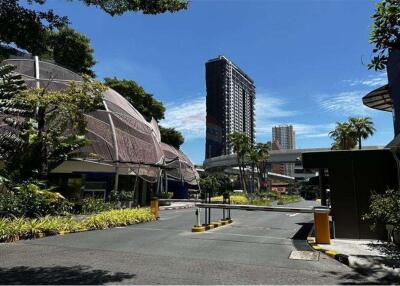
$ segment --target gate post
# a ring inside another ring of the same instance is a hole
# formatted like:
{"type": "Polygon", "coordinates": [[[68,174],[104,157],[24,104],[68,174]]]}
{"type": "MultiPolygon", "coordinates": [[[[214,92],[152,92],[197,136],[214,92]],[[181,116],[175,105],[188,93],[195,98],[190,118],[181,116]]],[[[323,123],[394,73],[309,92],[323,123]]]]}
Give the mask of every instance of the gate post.
{"type": "Polygon", "coordinates": [[[151,209],[151,213],[157,218],[155,219],[159,219],[160,215],[159,217],[159,202],[157,197],[154,197],[152,198],[151,199],[150,205],[151,209]]]}
{"type": "Polygon", "coordinates": [[[314,224],[316,243],[319,244],[330,244],[330,232],[329,217],[329,213],[330,211],[328,207],[324,207],[323,206],[319,207],[314,207],[314,224]]]}

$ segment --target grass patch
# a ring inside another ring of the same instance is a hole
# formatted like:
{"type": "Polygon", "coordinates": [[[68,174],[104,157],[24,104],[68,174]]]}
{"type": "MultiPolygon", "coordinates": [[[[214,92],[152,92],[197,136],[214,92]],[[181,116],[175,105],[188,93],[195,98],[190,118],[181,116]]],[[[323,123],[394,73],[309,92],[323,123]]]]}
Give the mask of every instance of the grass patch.
{"type": "Polygon", "coordinates": [[[263,206],[267,206],[271,205],[272,201],[272,200],[264,198],[260,199],[256,199],[251,202],[252,205],[263,206]]]}
{"type": "Polygon", "coordinates": [[[70,217],[56,217],[48,216],[36,219],[22,218],[11,219],[7,218],[0,219],[0,242],[12,242],[21,239],[36,238],[49,235],[60,234],[71,232],[77,232],[90,230],[105,229],[119,226],[123,226],[150,221],[155,219],[149,208],[137,208],[133,209],[122,209],[106,211],[98,214],[92,215],[80,221],[77,221],[70,217]]]}

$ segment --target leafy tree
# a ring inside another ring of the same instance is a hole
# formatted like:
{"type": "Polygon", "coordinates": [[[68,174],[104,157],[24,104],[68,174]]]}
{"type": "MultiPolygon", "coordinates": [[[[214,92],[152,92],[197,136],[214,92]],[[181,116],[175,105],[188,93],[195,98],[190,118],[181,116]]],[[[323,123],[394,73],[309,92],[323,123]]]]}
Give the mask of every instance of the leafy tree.
{"type": "Polygon", "coordinates": [[[374,55],[368,67],[369,69],[382,70],[386,68],[389,53],[391,49],[400,49],[400,0],[382,0],[381,2],[377,3],[375,12],[372,16],[374,23],[371,27],[372,31],[370,35],[370,42],[376,46],[373,50],[374,55]]]}
{"type": "Polygon", "coordinates": [[[267,143],[257,143],[257,144],[249,149],[249,158],[252,165],[252,171],[253,177],[252,181],[254,182],[255,180],[254,176],[255,172],[255,166],[257,170],[257,191],[261,190],[260,189],[260,181],[264,179],[267,171],[267,160],[269,156],[269,150],[271,149],[271,145],[267,143]]]}
{"type": "Polygon", "coordinates": [[[49,52],[49,48],[48,44],[51,31],[62,27],[68,24],[68,18],[56,15],[52,10],[44,11],[36,11],[23,7],[19,4],[19,0],[0,0],[0,43],[5,44],[14,44],[19,48],[26,50],[36,55],[42,55],[49,52]]]}
{"type": "Polygon", "coordinates": [[[202,190],[209,190],[211,191],[213,195],[221,195],[225,193],[226,192],[232,191],[232,185],[230,179],[226,175],[218,173],[212,174],[205,172],[204,172],[200,174],[200,185],[202,190]]]}
{"type": "Polygon", "coordinates": [[[355,131],[352,125],[347,122],[337,122],[336,125],[335,129],[329,133],[329,135],[333,140],[334,138],[334,142],[332,145],[332,149],[341,150],[346,150],[353,149],[356,145],[356,140],[355,131]]]}
{"type": "Polygon", "coordinates": [[[167,128],[160,126],[159,125],[161,136],[161,141],[174,147],[178,149],[180,148],[180,147],[184,142],[184,138],[181,132],[180,132],[173,128],[167,128]]]}
{"type": "Polygon", "coordinates": [[[228,135],[227,141],[229,145],[233,150],[233,152],[237,155],[237,159],[239,170],[239,174],[240,182],[245,192],[247,191],[246,180],[245,167],[246,169],[246,157],[250,149],[250,141],[247,135],[243,133],[237,132],[235,132],[228,135]]]}
{"type": "Polygon", "coordinates": [[[53,58],[55,62],[78,73],[90,75],[92,77],[96,77],[92,69],[96,62],[93,55],[93,50],[90,45],[90,40],[85,36],[68,27],[62,28],[51,36],[51,47],[53,51],[53,58]]]}
{"type": "MultiPolygon", "coordinates": [[[[187,0],[78,0],[89,6],[95,6],[100,8],[112,16],[117,15],[121,15],[126,12],[142,12],[145,14],[158,14],[168,12],[176,12],[183,9],[187,9],[189,4],[187,0]]],[[[29,2],[35,2],[41,4],[45,3],[47,0],[29,0],[29,2]]]]}
{"type": "MultiPolygon", "coordinates": [[[[10,123],[14,131],[9,133],[10,137],[16,137],[16,139],[2,138],[1,143],[13,140],[17,140],[22,143],[13,147],[13,152],[0,155],[6,159],[6,167],[9,171],[11,177],[21,179],[46,175],[50,164],[64,160],[71,151],[87,143],[85,136],[86,121],[83,114],[98,109],[102,102],[102,94],[105,89],[101,83],[91,81],[88,77],[84,77],[82,84],[71,83],[69,87],[61,91],[48,90],[44,88],[15,91],[11,95],[6,92],[0,92],[0,108],[3,112],[3,122],[10,123]]],[[[7,65],[6,73],[2,78],[12,78],[12,73],[7,65]]],[[[7,90],[2,87],[6,86],[3,79],[0,83],[0,91],[7,90]]],[[[2,136],[7,138],[7,133],[2,136]]],[[[2,147],[2,151],[6,149],[2,147]]]]}
{"type": "Polygon", "coordinates": [[[352,127],[354,130],[355,135],[357,138],[359,146],[359,149],[363,148],[362,147],[362,139],[366,139],[371,135],[373,135],[375,130],[373,122],[372,123],[371,118],[367,117],[351,117],[353,118],[349,118],[349,123],[352,127]]]}
{"type": "Polygon", "coordinates": [[[161,102],[155,99],[152,94],[147,93],[144,89],[133,80],[129,80],[123,79],[122,80],[115,78],[105,78],[104,81],[107,86],[113,89],[119,93],[129,101],[148,121],[153,117],[158,121],[164,118],[165,108],[161,102]]]}

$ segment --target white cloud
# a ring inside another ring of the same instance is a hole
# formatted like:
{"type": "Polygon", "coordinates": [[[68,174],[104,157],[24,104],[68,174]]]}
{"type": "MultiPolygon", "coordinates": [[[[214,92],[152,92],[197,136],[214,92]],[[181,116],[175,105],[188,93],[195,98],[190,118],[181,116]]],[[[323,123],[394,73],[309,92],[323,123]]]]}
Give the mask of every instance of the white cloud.
{"type": "Polygon", "coordinates": [[[388,80],[387,79],[387,74],[385,73],[379,73],[379,74],[374,76],[370,76],[366,79],[362,80],[344,80],[344,82],[349,83],[350,86],[361,86],[374,87],[381,86],[387,84],[388,80]]]}
{"type": "Polygon", "coordinates": [[[371,112],[371,109],[362,104],[362,97],[368,92],[362,91],[344,91],[346,92],[341,92],[337,94],[331,95],[320,95],[316,97],[317,101],[324,110],[332,113],[336,113],[340,115],[345,114],[346,116],[350,116],[365,115],[371,112]]]}
{"type": "Polygon", "coordinates": [[[186,140],[201,138],[205,138],[205,128],[206,112],[205,97],[196,97],[185,102],[178,104],[167,104],[166,110],[165,119],[160,122],[162,126],[175,128],[183,133],[186,140]]]}
{"type": "Polygon", "coordinates": [[[267,119],[289,117],[299,114],[297,111],[289,110],[286,105],[286,101],[280,98],[269,95],[265,93],[261,93],[256,95],[256,114],[257,120],[260,119],[260,120],[267,119]]]}

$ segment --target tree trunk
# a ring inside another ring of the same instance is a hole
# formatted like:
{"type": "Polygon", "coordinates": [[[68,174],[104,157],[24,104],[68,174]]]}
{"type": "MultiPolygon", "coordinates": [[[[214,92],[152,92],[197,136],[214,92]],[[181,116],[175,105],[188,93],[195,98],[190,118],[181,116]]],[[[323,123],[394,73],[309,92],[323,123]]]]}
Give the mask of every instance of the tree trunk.
{"type": "Polygon", "coordinates": [[[362,148],[362,142],[361,144],[362,138],[360,134],[358,140],[359,146],[359,150],[363,149],[362,148]]]}
{"type": "Polygon", "coordinates": [[[40,153],[39,156],[39,160],[38,164],[39,170],[39,176],[45,179],[47,176],[47,147],[44,141],[43,135],[45,126],[45,109],[43,108],[39,108],[37,113],[38,131],[38,147],[40,153]]]}

